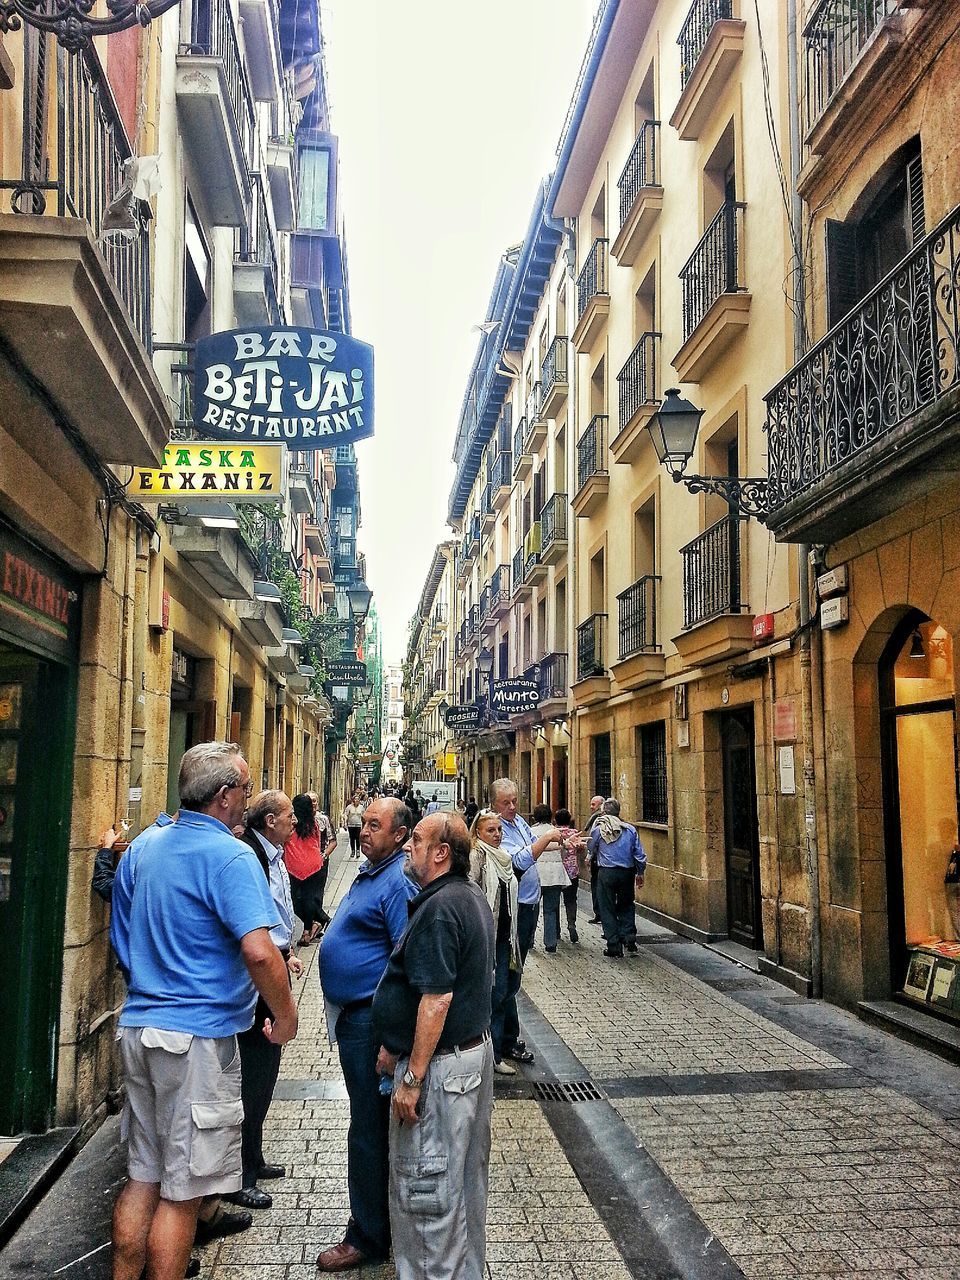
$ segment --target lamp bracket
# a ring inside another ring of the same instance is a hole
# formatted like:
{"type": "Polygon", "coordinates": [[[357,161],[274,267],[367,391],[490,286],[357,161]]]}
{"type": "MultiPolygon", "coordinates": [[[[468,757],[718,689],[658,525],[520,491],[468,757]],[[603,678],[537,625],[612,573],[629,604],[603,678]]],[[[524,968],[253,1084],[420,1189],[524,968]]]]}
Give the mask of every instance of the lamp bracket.
{"type": "Polygon", "coordinates": [[[769,514],[769,498],[768,481],[766,477],[733,477],[686,475],[681,471],[673,471],[674,482],[682,482],[690,493],[709,493],[722,497],[742,513],[764,522],[769,514]]]}
{"type": "Polygon", "coordinates": [[[139,25],[145,26],[179,2],[172,0],[106,0],[107,16],[95,18],[90,15],[91,3],[87,0],[0,0],[0,34],[19,30],[25,24],[53,34],[65,50],[73,53],[89,48],[94,37],[110,34],[139,25]]]}

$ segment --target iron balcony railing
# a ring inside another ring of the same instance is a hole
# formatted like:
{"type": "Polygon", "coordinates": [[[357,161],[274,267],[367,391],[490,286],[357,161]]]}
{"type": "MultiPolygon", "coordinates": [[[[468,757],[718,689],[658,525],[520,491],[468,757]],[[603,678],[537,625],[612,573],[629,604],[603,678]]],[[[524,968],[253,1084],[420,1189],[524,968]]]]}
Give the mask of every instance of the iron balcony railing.
{"type": "Polygon", "coordinates": [[[960,209],[959,205],[767,394],[768,494],[770,509],[775,511],[875,445],[919,411],[960,386],[960,209]]]}
{"type": "Polygon", "coordinates": [[[522,415],[517,422],[513,437],[513,457],[515,470],[519,467],[520,461],[527,451],[528,421],[526,415],[522,415]]]}
{"type": "Polygon", "coordinates": [[[534,423],[542,421],[542,408],[543,404],[542,391],[542,383],[538,381],[534,383],[526,403],[526,416],[528,424],[528,434],[534,423]]]}
{"type": "Polygon", "coordinates": [[[644,122],[618,181],[621,225],[625,222],[640,191],[646,187],[659,185],[659,140],[660,122],[651,119],[644,122]]]}
{"type": "Polygon", "coordinates": [[[241,151],[248,167],[253,157],[253,146],[255,134],[255,118],[253,102],[242,60],[236,29],[228,0],[196,0],[193,6],[189,46],[182,52],[219,58],[222,63],[228,99],[231,105],[241,151]]]}
{"type": "Polygon", "coordinates": [[[513,418],[512,405],[508,402],[504,404],[501,408],[493,438],[493,445],[496,453],[509,452],[512,446],[513,418]]]}
{"type": "Polygon", "coordinates": [[[524,540],[524,579],[528,577],[534,567],[541,563],[542,532],[539,520],[533,522],[524,540]]]}
{"type": "Polygon", "coordinates": [[[512,452],[504,451],[497,454],[492,469],[489,487],[493,493],[504,487],[509,487],[512,482],[512,452]]]}
{"type": "Polygon", "coordinates": [[[479,604],[479,617],[481,622],[486,620],[490,616],[492,609],[492,591],[490,583],[487,583],[481,592],[479,604]]]}
{"type": "Polygon", "coordinates": [[[741,291],[743,287],[740,281],[740,247],[742,243],[742,228],[745,203],[729,201],[722,205],[694,251],[680,272],[683,294],[683,322],[684,342],[688,339],[720,296],[741,291]]]}
{"type": "Polygon", "coordinates": [[[469,609],[466,620],[466,638],[469,640],[475,635],[478,629],[480,621],[480,610],[478,604],[474,604],[469,609]]]}
{"type": "Polygon", "coordinates": [[[577,627],[577,679],[583,680],[606,673],[605,658],[605,627],[607,615],[602,613],[594,613],[577,627]]]}
{"type": "Polygon", "coordinates": [[[170,353],[169,371],[172,391],[167,395],[174,405],[174,427],[171,433],[171,439],[196,438],[193,415],[194,391],[194,359],[195,347],[193,343],[167,343],[153,342],[150,350],[155,358],[160,353],[170,353]]]}
{"type": "Polygon", "coordinates": [[[148,352],[151,346],[150,238],[145,227],[151,213],[145,201],[131,202],[135,238],[127,241],[101,240],[105,208],[119,196],[125,179],[124,164],[133,154],[105,75],[94,53],[67,54],[50,35],[38,34],[36,57],[30,74],[23,75],[22,119],[25,123],[20,174],[0,181],[0,189],[9,192],[8,208],[13,214],[58,216],[86,221],[121,297],[131,323],[148,352]]]}
{"type": "Polygon", "coordinates": [[[541,369],[541,375],[542,395],[544,400],[549,396],[555,386],[559,384],[566,384],[568,380],[567,365],[567,337],[562,335],[556,335],[553,340],[545,355],[541,369]]]}
{"type": "Polygon", "coordinates": [[[681,84],[685,87],[717,21],[733,17],[732,0],[694,0],[682,27],[677,41],[681,51],[681,84]]]}
{"type": "Polygon", "coordinates": [[[866,46],[884,21],[900,7],[900,0],[822,0],[815,7],[803,31],[805,74],[805,122],[808,130],[817,122],[836,91],[844,81],[858,61],[866,46]]]}
{"type": "Polygon", "coordinates": [[[596,238],[593,243],[577,279],[576,285],[577,293],[577,317],[578,321],[583,315],[589,302],[595,297],[607,294],[607,260],[608,240],[604,238],[596,238]]]}
{"type": "Polygon", "coordinates": [[[491,579],[492,605],[495,607],[501,603],[509,600],[511,592],[511,571],[509,565],[501,564],[495,570],[491,579]]]}
{"type": "Polygon", "coordinates": [[[645,575],[617,596],[618,610],[619,658],[623,660],[638,653],[657,649],[657,594],[661,578],[656,575],[645,575]]]}
{"type": "Polygon", "coordinates": [[[446,626],[448,614],[448,607],[446,603],[441,602],[436,604],[432,612],[431,619],[434,628],[442,628],[446,626]]]}
{"type": "Polygon", "coordinates": [[[593,475],[603,475],[607,473],[606,456],[606,437],[608,420],[607,415],[598,414],[593,417],[577,443],[577,489],[581,489],[593,475]]]}
{"type": "Polygon", "coordinates": [[[492,495],[491,485],[489,482],[483,486],[480,499],[480,511],[483,516],[493,514],[492,495]]]}
{"type": "Polygon", "coordinates": [[[252,555],[258,567],[258,572],[263,579],[280,584],[287,573],[295,570],[296,560],[291,551],[286,547],[282,520],[255,506],[238,503],[235,507],[239,536],[252,555]]]}
{"type": "Polygon", "coordinates": [[[541,539],[541,554],[545,553],[555,542],[567,541],[567,495],[563,493],[558,493],[551,496],[540,511],[541,539]]]}
{"type": "Polygon", "coordinates": [[[251,186],[251,198],[247,226],[236,229],[236,262],[261,265],[266,268],[266,286],[268,302],[272,323],[280,323],[281,309],[279,301],[279,260],[276,241],[269,220],[268,209],[262,174],[252,171],[249,175],[251,186]]]}
{"type": "Polygon", "coordinates": [[[516,592],[522,584],[525,576],[525,555],[523,545],[514,554],[512,562],[512,586],[513,592],[516,592]]]}
{"type": "Polygon", "coordinates": [[[568,684],[567,671],[568,665],[566,652],[559,652],[546,655],[539,664],[539,689],[541,701],[550,701],[567,698],[568,684]]]}
{"type": "Polygon", "coordinates": [[[741,531],[745,520],[735,513],[723,517],[682,549],[683,581],[684,630],[721,615],[742,613],[747,606],[741,599],[741,531]]]}
{"type": "Polygon", "coordinates": [[[632,419],[642,406],[656,403],[658,399],[658,361],[660,332],[648,332],[643,334],[617,376],[619,391],[619,423],[621,430],[632,419]]]}

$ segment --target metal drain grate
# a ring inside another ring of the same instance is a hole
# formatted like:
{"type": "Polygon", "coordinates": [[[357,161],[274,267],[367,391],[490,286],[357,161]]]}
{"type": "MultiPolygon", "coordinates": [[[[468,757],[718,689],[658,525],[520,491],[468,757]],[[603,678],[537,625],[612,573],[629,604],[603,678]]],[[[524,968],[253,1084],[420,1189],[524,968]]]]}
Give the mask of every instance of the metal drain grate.
{"type": "Polygon", "coordinates": [[[573,1103],[598,1100],[602,1100],[603,1094],[592,1081],[584,1080],[551,1082],[537,1082],[534,1087],[535,1097],[541,1101],[552,1101],[573,1103]]]}

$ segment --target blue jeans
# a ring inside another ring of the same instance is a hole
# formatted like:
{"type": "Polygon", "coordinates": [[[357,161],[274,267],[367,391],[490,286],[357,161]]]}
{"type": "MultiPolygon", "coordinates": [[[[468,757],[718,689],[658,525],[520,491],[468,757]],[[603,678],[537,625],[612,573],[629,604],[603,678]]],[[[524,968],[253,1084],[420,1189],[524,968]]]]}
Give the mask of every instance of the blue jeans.
{"type": "MultiPolygon", "coordinates": [[[[521,959],[521,963],[525,962],[535,936],[540,912],[540,901],[533,903],[519,904],[517,921],[518,929],[518,941],[521,959]]],[[[516,1002],[516,993],[521,983],[521,974],[516,974],[516,982],[504,1003],[503,1029],[501,1039],[501,1048],[507,1052],[514,1047],[520,1037],[520,1028],[516,1002]]],[[[496,1040],[494,1039],[495,1058],[499,1061],[500,1055],[496,1040]]]]}
{"type": "Polygon", "coordinates": [[[568,931],[573,942],[577,936],[576,924],[577,916],[577,896],[579,880],[574,878],[568,886],[546,886],[542,888],[544,946],[549,949],[557,946],[560,930],[560,902],[562,897],[565,909],[568,931]]]}
{"type": "Polygon", "coordinates": [[[380,1046],[373,1035],[371,1006],[340,1012],[336,1028],[338,1052],[350,1103],[350,1121],[347,1139],[348,1188],[351,1214],[344,1237],[347,1242],[371,1258],[386,1258],[390,1251],[388,1136],[390,1098],[380,1094],[376,1063],[380,1046]]]}

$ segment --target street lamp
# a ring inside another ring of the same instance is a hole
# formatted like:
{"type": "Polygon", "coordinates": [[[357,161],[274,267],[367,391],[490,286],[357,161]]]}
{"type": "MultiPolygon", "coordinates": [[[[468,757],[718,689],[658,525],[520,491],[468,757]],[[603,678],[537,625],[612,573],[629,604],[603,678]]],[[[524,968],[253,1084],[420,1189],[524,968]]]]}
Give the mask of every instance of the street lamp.
{"type": "Polygon", "coordinates": [[[704,411],[683,398],[676,387],[667,390],[659,410],[651,416],[647,428],[660,464],[665,466],[675,482],[682,482],[690,493],[706,492],[718,495],[741,512],[764,522],[768,514],[768,480],[763,477],[685,475],[685,469],[694,453],[700,424],[704,411]]]}
{"type": "Polygon", "coordinates": [[[487,648],[482,648],[477,657],[477,667],[479,672],[488,681],[492,674],[494,659],[493,651],[487,648]]]}
{"type": "Polygon", "coordinates": [[[366,618],[372,599],[372,592],[365,582],[361,581],[348,588],[347,594],[351,613],[355,621],[361,622],[366,618]]]}

